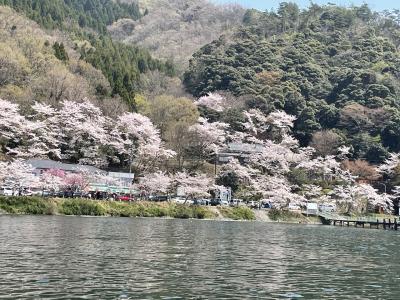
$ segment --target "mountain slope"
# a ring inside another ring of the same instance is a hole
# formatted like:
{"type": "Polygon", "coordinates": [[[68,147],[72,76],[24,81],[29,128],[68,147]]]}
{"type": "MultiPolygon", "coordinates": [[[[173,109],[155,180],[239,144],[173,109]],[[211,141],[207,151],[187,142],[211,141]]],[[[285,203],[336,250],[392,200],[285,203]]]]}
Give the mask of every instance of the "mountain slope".
{"type": "MultiPolygon", "coordinates": [[[[109,83],[102,73],[80,58],[80,54],[73,49],[74,43],[67,37],[59,32],[44,31],[34,22],[18,14],[8,7],[0,6],[0,98],[8,99],[14,102],[30,105],[34,101],[56,104],[63,99],[80,100],[85,97],[89,97],[98,104],[107,106],[110,99],[104,96],[111,93],[111,88],[109,83]],[[62,44],[68,60],[63,60],[56,57],[55,44],[62,44]],[[103,95],[98,94],[101,89],[103,95]]],[[[117,110],[125,107],[117,98],[112,99],[113,106],[105,107],[112,115],[113,107],[117,110]]]]}
{"type": "Polygon", "coordinates": [[[133,5],[115,3],[111,0],[88,0],[84,2],[76,0],[37,1],[15,0],[0,0],[0,4],[9,5],[40,24],[42,28],[62,31],[61,35],[73,40],[75,45],[71,45],[80,55],[80,59],[89,63],[96,68],[100,70],[107,79],[112,91],[107,91],[100,86],[96,91],[103,96],[112,96],[119,95],[130,105],[134,105],[133,101],[135,94],[141,91],[140,83],[142,75],[149,71],[159,71],[171,76],[175,72],[172,65],[152,58],[148,51],[134,46],[130,46],[114,41],[105,30],[105,26],[120,17],[133,17],[140,15],[137,6],[133,5]]]}
{"type": "Polygon", "coordinates": [[[346,9],[330,5],[322,7],[313,4],[307,11],[300,11],[296,5],[283,3],[277,13],[263,13],[252,10],[248,11],[244,18],[246,25],[236,32],[233,39],[221,38],[205,46],[195,54],[185,75],[185,85],[190,92],[198,96],[217,90],[227,90],[238,96],[248,96],[247,105],[267,112],[277,109],[282,109],[298,117],[294,131],[304,146],[313,140],[315,132],[334,129],[338,139],[353,145],[356,156],[373,160],[376,156],[380,160],[385,157],[386,149],[393,151],[400,151],[400,137],[398,129],[400,110],[400,57],[398,49],[400,32],[399,27],[392,19],[372,12],[365,6],[346,9]]]}
{"type": "Polygon", "coordinates": [[[29,18],[35,20],[39,25],[50,28],[70,27],[74,23],[83,28],[88,27],[102,33],[106,32],[106,26],[121,18],[129,18],[136,19],[141,16],[138,6],[134,3],[122,3],[109,0],[55,0],[0,0],[0,5],[10,6],[18,12],[25,13],[29,18]]]}
{"type": "Polygon", "coordinates": [[[121,19],[108,28],[113,37],[126,43],[131,44],[137,44],[150,50],[156,57],[171,60],[177,65],[179,70],[182,71],[186,68],[188,61],[192,54],[206,44],[217,38],[222,34],[226,34],[242,23],[242,18],[245,12],[244,8],[234,5],[215,5],[205,0],[190,0],[186,1],[174,0],[152,0],[141,3],[141,7],[145,10],[145,15],[138,20],[126,19],[121,19]]]}

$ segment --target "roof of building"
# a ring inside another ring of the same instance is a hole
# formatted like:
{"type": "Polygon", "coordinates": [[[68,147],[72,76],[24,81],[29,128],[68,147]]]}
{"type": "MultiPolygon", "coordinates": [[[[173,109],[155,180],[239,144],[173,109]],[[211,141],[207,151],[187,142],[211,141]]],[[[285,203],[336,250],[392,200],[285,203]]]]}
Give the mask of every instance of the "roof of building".
{"type": "Polygon", "coordinates": [[[106,172],[96,167],[86,165],[70,164],[60,162],[51,160],[34,159],[30,159],[25,162],[26,163],[37,169],[56,169],[73,172],[78,172],[82,170],[84,170],[93,173],[101,173],[106,172]]]}
{"type": "Polygon", "coordinates": [[[240,143],[229,143],[227,149],[226,148],[227,151],[238,152],[253,153],[262,152],[264,147],[263,146],[258,144],[240,143]]]}
{"type": "Polygon", "coordinates": [[[133,173],[116,172],[108,172],[108,174],[110,177],[117,178],[130,179],[134,179],[134,177],[135,177],[133,173]]]}

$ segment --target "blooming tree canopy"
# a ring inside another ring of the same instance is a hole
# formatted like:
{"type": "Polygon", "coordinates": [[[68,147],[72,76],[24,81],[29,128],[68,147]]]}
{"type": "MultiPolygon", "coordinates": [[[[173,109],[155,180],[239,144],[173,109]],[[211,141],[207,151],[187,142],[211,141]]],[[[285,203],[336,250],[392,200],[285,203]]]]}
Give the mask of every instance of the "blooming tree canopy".
{"type": "Polygon", "coordinates": [[[400,153],[390,153],[389,158],[384,161],[384,163],[377,168],[377,171],[383,175],[393,175],[393,172],[394,174],[396,168],[400,165],[400,153]]]}
{"type": "Polygon", "coordinates": [[[9,187],[15,191],[21,191],[22,189],[36,187],[39,185],[39,178],[35,176],[33,172],[34,170],[32,166],[26,163],[20,159],[16,159],[8,163],[0,163],[0,181],[1,179],[0,185],[4,186],[9,187]]]}
{"type": "Polygon", "coordinates": [[[57,191],[64,186],[65,172],[61,170],[51,169],[46,171],[40,175],[40,189],[55,192],[57,191]]]}
{"type": "Polygon", "coordinates": [[[213,185],[213,179],[204,174],[197,174],[194,176],[189,175],[187,172],[179,172],[174,175],[173,181],[173,185],[177,188],[184,192],[186,199],[192,199],[202,197],[210,197],[209,191],[213,185]]]}
{"type": "Polygon", "coordinates": [[[162,160],[174,156],[174,152],[165,148],[162,142],[157,129],[147,117],[136,113],[126,113],[122,115],[115,121],[103,114],[101,110],[86,99],[81,102],[63,101],[59,109],[40,103],[35,103],[32,107],[31,113],[26,116],[22,116],[18,105],[0,99],[0,146],[10,155],[22,158],[44,158],[61,159],[82,164],[94,165],[100,167],[106,166],[110,163],[123,165],[131,164],[134,159],[142,165],[153,168],[162,160]]]}
{"type": "Polygon", "coordinates": [[[170,176],[163,172],[159,171],[157,172],[145,174],[143,177],[140,178],[138,186],[139,190],[146,194],[147,195],[152,195],[160,193],[162,194],[166,194],[169,190],[171,186],[172,182],[172,180],[170,176]]]}
{"type": "Polygon", "coordinates": [[[227,135],[227,130],[229,126],[228,124],[220,122],[214,122],[210,123],[207,119],[200,117],[197,124],[190,127],[190,131],[195,134],[198,138],[196,139],[197,143],[195,146],[200,149],[214,153],[220,152],[218,151],[225,146],[227,135]]]}
{"type": "Polygon", "coordinates": [[[224,97],[219,94],[215,93],[210,93],[207,95],[199,98],[195,103],[199,106],[203,106],[207,108],[218,112],[222,112],[224,109],[224,104],[225,100],[224,97]]]}

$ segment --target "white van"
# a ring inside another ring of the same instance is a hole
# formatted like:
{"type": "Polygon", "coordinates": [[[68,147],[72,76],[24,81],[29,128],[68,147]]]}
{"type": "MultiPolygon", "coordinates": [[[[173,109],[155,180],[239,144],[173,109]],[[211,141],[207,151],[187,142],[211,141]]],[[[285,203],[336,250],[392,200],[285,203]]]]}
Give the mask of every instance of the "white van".
{"type": "Polygon", "coordinates": [[[300,205],[293,203],[289,203],[288,208],[290,210],[296,211],[301,210],[301,209],[300,205]]]}
{"type": "Polygon", "coordinates": [[[8,187],[1,187],[0,190],[0,195],[9,196],[13,196],[14,194],[12,188],[8,187]]]}
{"type": "Polygon", "coordinates": [[[319,208],[319,211],[324,212],[335,212],[336,210],[336,205],[334,204],[320,204],[318,208],[319,208]]]}
{"type": "Polygon", "coordinates": [[[234,199],[230,202],[230,206],[234,207],[245,206],[246,206],[243,200],[241,199],[234,199]]]}
{"type": "Polygon", "coordinates": [[[194,203],[193,200],[190,200],[183,197],[178,196],[173,198],[172,197],[171,202],[176,202],[174,203],[181,204],[192,205],[194,203]]]}

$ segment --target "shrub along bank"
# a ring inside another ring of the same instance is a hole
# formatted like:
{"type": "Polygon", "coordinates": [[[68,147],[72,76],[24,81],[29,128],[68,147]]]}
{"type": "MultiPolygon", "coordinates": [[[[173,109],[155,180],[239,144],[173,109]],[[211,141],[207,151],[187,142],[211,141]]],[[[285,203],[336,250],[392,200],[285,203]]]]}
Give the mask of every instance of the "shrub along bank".
{"type": "MultiPolygon", "coordinates": [[[[157,203],[151,202],[138,202],[126,203],[120,202],[96,201],[84,199],[61,199],[57,198],[47,199],[39,197],[0,197],[0,212],[11,214],[53,215],[101,216],[126,217],[166,217],[186,219],[190,218],[199,219],[214,219],[219,216],[212,208],[203,206],[191,206],[183,205],[167,202],[161,202],[157,203]]],[[[235,208],[225,207],[219,209],[223,217],[235,220],[255,220],[254,214],[250,209],[239,207],[235,208]]]]}

